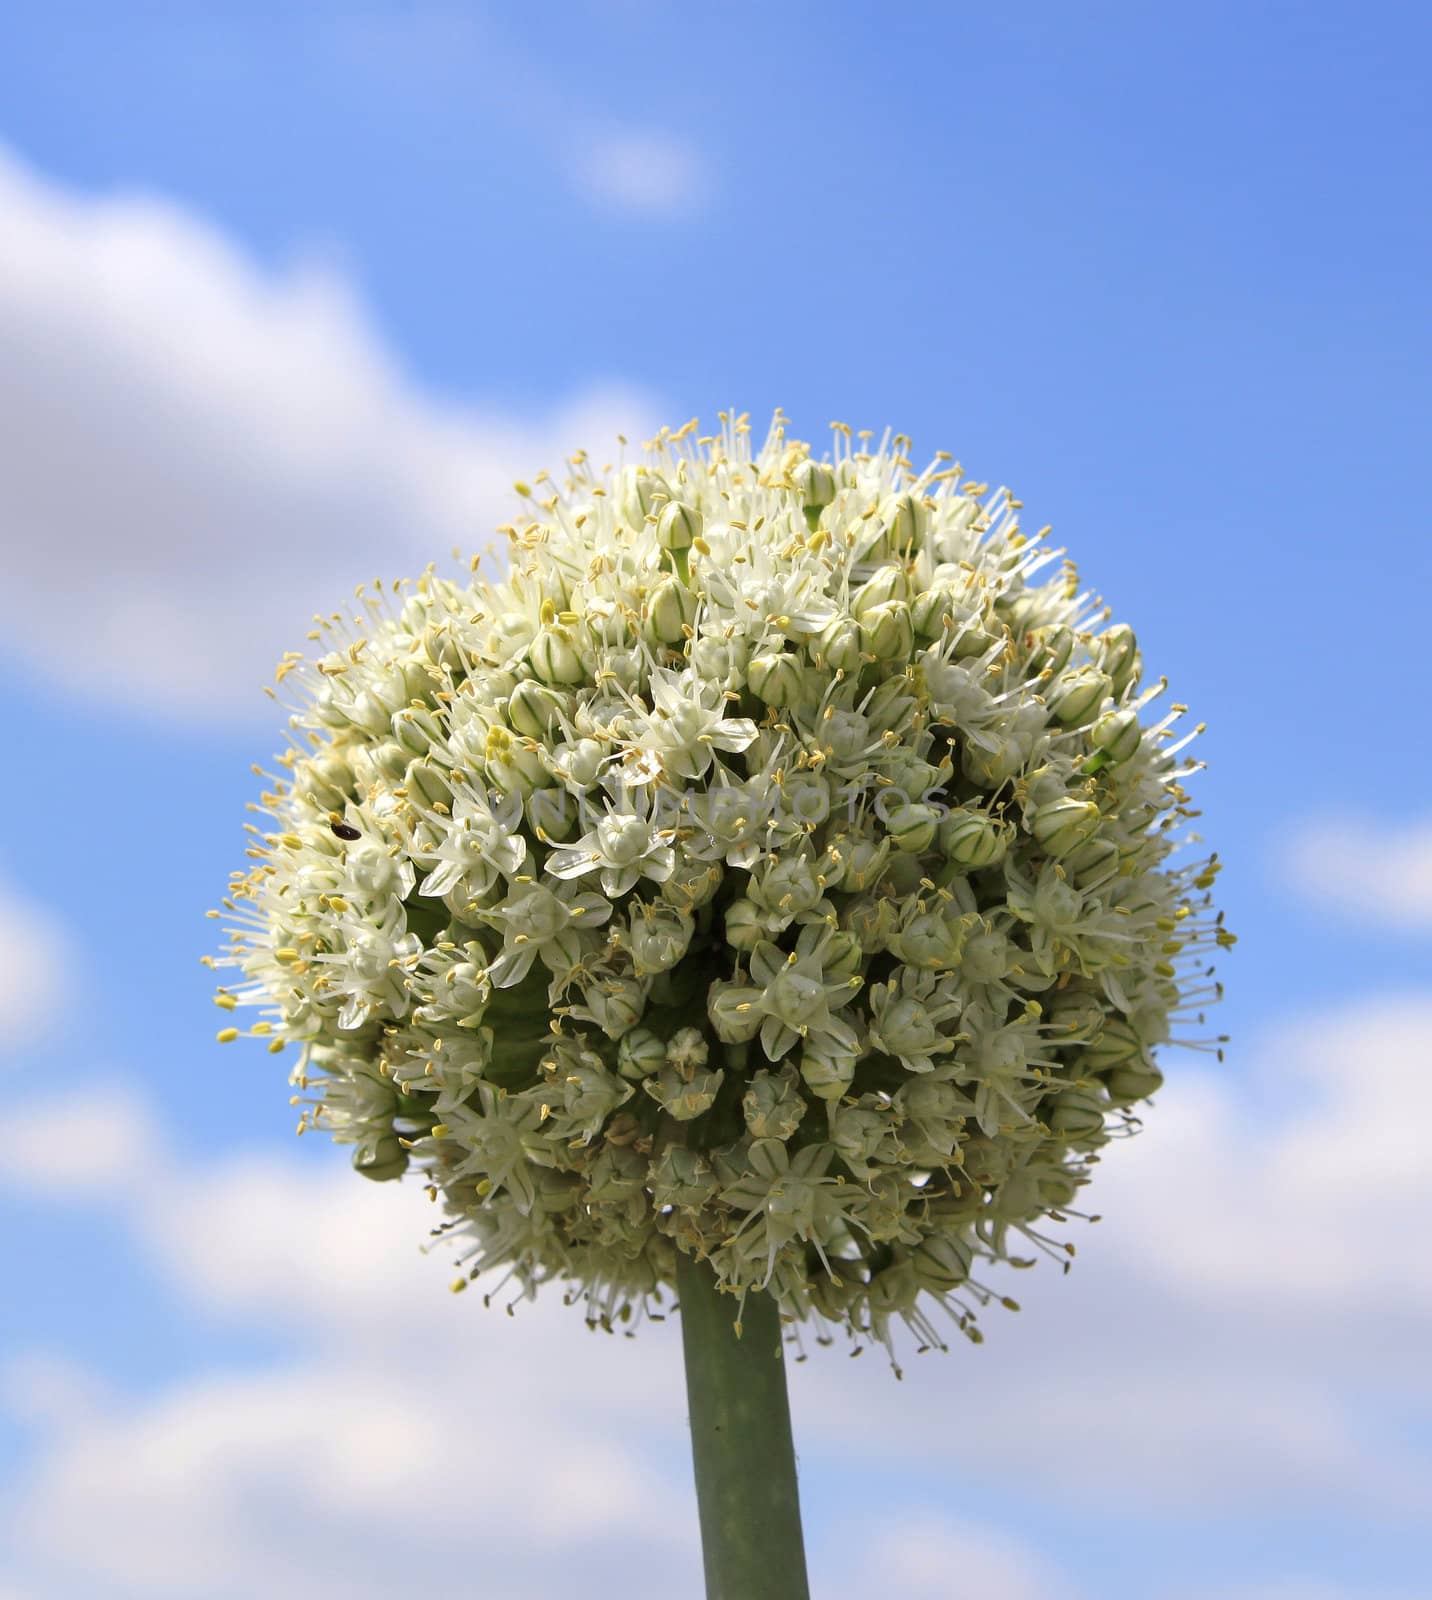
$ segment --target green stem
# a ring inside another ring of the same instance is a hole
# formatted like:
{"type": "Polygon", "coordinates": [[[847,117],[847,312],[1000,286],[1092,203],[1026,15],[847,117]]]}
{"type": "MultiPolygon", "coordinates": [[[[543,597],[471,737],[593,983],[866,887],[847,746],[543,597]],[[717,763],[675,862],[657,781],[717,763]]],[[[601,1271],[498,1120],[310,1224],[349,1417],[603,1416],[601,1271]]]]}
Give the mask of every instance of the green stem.
{"type": "Polygon", "coordinates": [[[809,1600],[801,1527],[795,1462],[778,1306],[771,1294],[753,1290],[747,1297],[739,1333],[736,1326],[737,1296],[719,1292],[710,1264],[678,1251],[678,1284],[695,1474],[703,1548],[707,1600],[809,1600]]]}

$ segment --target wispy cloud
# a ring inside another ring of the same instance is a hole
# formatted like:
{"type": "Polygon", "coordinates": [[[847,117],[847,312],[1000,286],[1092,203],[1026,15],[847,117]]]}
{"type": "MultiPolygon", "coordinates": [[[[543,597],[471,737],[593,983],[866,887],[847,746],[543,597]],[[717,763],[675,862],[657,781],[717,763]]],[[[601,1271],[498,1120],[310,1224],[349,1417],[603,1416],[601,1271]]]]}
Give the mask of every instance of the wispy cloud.
{"type": "Polygon", "coordinates": [[[707,199],[710,179],[696,150],[671,134],[652,131],[598,134],[573,145],[569,163],[576,187],[602,207],[674,218],[695,212],[707,199]]]}
{"type": "MultiPolygon", "coordinates": [[[[237,1155],[196,1167],[157,1140],[142,1100],[118,1094],[46,1101],[10,1114],[0,1152],[0,1183],[123,1216],[174,1296],[212,1316],[294,1341],[287,1365],[188,1376],[143,1401],[105,1402],[84,1425],[31,1421],[39,1442],[16,1507],[15,1531],[37,1572],[81,1574],[91,1594],[183,1595],[186,1600],[385,1594],[403,1571],[449,1583],[466,1568],[466,1545],[426,1518],[378,1517],[375,1506],[423,1507],[437,1483],[470,1486],[462,1525],[483,1549],[485,1587],[515,1598],[551,1591],[552,1564],[643,1600],[692,1588],[696,1564],[675,1325],[645,1327],[635,1342],[588,1336],[554,1293],[508,1317],[442,1290],[449,1268],[417,1250],[432,1212],[415,1186],[364,1186],[335,1163],[237,1155]],[[73,1173],[43,1155],[65,1151],[57,1127],[80,1139],[73,1173]],[[617,1579],[633,1540],[644,1549],[641,1572],[617,1579]],[[82,1547],[64,1534],[83,1520],[82,1547]]],[[[986,1346],[916,1360],[900,1385],[876,1362],[817,1352],[792,1380],[803,1461],[834,1481],[881,1466],[912,1475],[923,1497],[906,1518],[870,1526],[861,1558],[913,1596],[942,1596],[942,1568],[983,1573],[981,1592],[1007,1600],[1088,1592],[1076,1572],[1056,1573],[1011,1535],[971,1529],[960,1508],[961,1471],[1064,1515],[1083,1507],[1177,1520],[1286,1509],[1413,1527],[1429,1510],[1427,1461],[1403,1420],[1432,1401],[1425,1357],[1432,1302],[1414,1247],[1432,1228],[1432,1176],[1419,1141],[1432,1113],[1432,1000],[1414,997],[1313,1017],[1275,1034],[1242,1077],[1177,1063],[1141,1138],[1110,1151],[1089,1198],[1107,1220],[1080,1235],[1081,1257],[1068,1279],[1046,1269],[1020,1276],[1021,1315],[992,1314],[986,1346]],[[1349,1359],[1366,1348],[1368,1303],[1378,1307],[1377,1361],[1349,1359]]],[[[859,1594],[851,1570],[826,1573],[830,1592],[859,1594]]],[[[1178,1595],[1178,1575],[1156,1572],[1146,1592],[1178,1595]]]]}
{"type": "Polygon", "coordinates": [[[19,1062],[19,1052],[33,1042],[45,1022],[52,1016],[63,986],[67,944],[57,918],[47,907],[15,893],[0,882],[0,1061],[19,1062]]]}
{"type": "Polygon", "coordinates": [[[5,640],[52,677],[97,695],[214,717],[264,706],[258,692],[282,651],[299,645],[314,613],[341,605],[357,582],[414,573],[458,546],[480,550],[516,505],[510,482],[587,444],[595,454],[615,449],[618,431],[641,437],[654,425],[649,400],[627,388],[600,389],[528,421],[441,403],[414,388],[341,279],[309,272],[267,275],[203,220],[154,198],[81,199],[41,180],[0,153],[0,442],[0,532],[7,552],[3,612],[5,640]]]}
{"type": "Polygon", "coordinates": [[[1285,880],[1302,895],[1336,913],[1388,929],[1432,931],[1432,818],[1406,823],[1379,822],[1367,817],[1352,815],[1311,820],[1294,831],[1283,854],[1285,880]]]}

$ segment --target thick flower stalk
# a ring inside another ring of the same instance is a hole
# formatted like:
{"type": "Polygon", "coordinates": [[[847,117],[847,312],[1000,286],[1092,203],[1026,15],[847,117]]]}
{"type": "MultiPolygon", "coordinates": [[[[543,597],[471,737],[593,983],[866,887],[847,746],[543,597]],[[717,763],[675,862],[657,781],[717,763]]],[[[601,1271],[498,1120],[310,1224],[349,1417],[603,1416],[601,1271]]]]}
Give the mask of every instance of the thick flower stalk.
{"type": "Polygon", "coordinates": [[[989,1262],[1073,1253],[1057,1234],[1099,1152],[1162,1081],[1153,1057],[1214,994],[1208,954],[1230,940],[1208,902],[1216,862],[1173,863],[1189,811],[1177,705],[1160,715],[1131,630],[1111,623],[1056,552],[1019,529],[1019,502],[971,481],[944,455],[917,472],[898,437],[876,449],[838,427],[829,460],[787,437],[780,417],[759,450],[735,417],[713,438],[663,431],[640,462],[600,471],[578,454],[565,482],[517,486],[527,505],[501,572],[361,591],[355,612],[320,623],[313,660],[285,660],[278,694],[292,697],[291,742],[227,904],[236,981],[218,1001],[264,1008],[250,1032],[299,1051],[293,1074],[304,1126],[328,1129],[370,1178],[423,1174],[469,1277],[505,1265],[523,1290],[562,1279],[603,1326],[629,1322],[660,1301],[688,1257],[735,1299],[769,1293],[785,1318],[891,1344],[893,1322],[938,1345],[945,1325],[978,1340],[989,1262]]]}

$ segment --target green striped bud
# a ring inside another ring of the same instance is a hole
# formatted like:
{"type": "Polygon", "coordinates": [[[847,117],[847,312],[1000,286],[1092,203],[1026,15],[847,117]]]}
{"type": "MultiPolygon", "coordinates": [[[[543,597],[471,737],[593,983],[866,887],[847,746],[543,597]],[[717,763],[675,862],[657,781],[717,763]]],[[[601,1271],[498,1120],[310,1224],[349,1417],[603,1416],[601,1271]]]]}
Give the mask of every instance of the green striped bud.
{"type": "Polygon", "coordinates": [[[1031,820],[1031,830],[1036,840],[1049,855],[1056,859],[1066,855],[1091,838],[1099,828],[1102,819],[1099,806],[1067,796],[1037,808],[1031,820]]]}

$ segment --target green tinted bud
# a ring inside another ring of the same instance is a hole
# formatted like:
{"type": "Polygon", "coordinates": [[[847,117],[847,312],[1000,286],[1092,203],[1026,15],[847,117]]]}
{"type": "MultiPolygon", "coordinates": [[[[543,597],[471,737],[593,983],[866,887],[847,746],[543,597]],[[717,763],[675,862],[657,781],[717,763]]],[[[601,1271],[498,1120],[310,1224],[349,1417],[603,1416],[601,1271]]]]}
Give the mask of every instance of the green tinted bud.
{"type": "Polygon", "coordinates": [[[696,538],[702,534],[703,518],[701,511],[694,506],[678,501],[669,501],[659,512],[657,526],[657,541],[665,550],[678,551],[688,549],[696,538]]]}
{"type": "Polygon", "coordinates": [[[1094,722],[1090,735],[1093,744],[1107,755],[1111,764],[1119,764],[1132,758],[1139,748],[1142,735],[1137,713],[1132,710],[1117,710],[1106,713],[1094,722]]]}
{"type": "Polygon", "coordinates": [[[525,680],[516,685],[508,701],[507,717],[511,726],[516,732],[537,740],[546,740],[552,732],[565,705],[564,698],[549,688],[532,680],[525,680]]]}
{"type": "Polygon", "coordinates": [[[1105,1011],[1099,1000],[1093,995],[1064,995],[1059,996],[1046,1010],[1044,1019],[1048,1026],[1050,1042],[1056,1046],[1088,1042],[1095,1037],[1104,1024],[1105,1011]]]}
{"type": "Polygon", "coordinates": [[[321,810],[342,810],[347,799],[354,792],[354,774],[347,761],[329,749],[323,749],[301,764],[295,780],[295,787],[298,792],[312,797],[321,810]]]}
{"type": "Polygon", "coordinates": [[[751,899],[743,897],[731,903],[725,913],[725,941],[735,949],[747,951],[754,949],[757,942],[770,936],[766,914],[751,899]]]}
{"type": "Polygon", "coordinates": [[[633,978],[606,978],[601,985],[588,988],[585,993],[587,1011],[591,1014],[591,1019],[609,1038],[618,1039],[638,1021],[644,1012],[646,996],[643,985],[633,978]]]}
{"type": "Polygon", "coordinates": [[[891,601],[876,606],[859,619],[861,644],[864,651],[880,660],[908,659],[913,649],[913,627],[909,606],[903,602],[891,601]]]}
{"type": "Polygon", "coordinates": [[[410,707],[397,712],[392,719],[393,738],[406,750],[417,757],[427,756],[434,747],[442,749],[446,741],[446,732],[441,721],[433,712],[410,707]]]}
{"type": "Polygon", "coordinates": [[[648,976],[674,968],[687,951],[694,927],[691,917],[673,906],[658,904],[633,915],[628,937],[633,964],[638,975],[648,976]]]}
{"type": "Polygon", "coordinates": [[[819,654],[831,671],[858,671],[862,664],[860,627],[856,620],[847,616],[840,616],[827,625],[820,636],[819,654]]]}
{"type": "Polygon", "coordinates": [[[696,911],[711,901],[721,887],[723,873],[720,863],[706,863],[678,859],[674,873],[661,886],[662,898],[689,911],[696,911]]]}
{"type": "Polygon", "coordinates": [[[395,741],[389,740],[373,747],[369,753],[369,758],[379,773],[395,782],[401,779],[406,772],[410,759],[409,754],[395,741]]]}
{"type": "Polygon", "coordinates": [[[828,931],[822,941],[819,951],[824,975],[828,982],[860,975],[864,964],[864,955],[858,939],[848,932],[828,931]]]}
{"type": "Polygon", "coordinates": [[[353,1166],[358,1173],[375,1181],[389,1181],[402,1177],[409,1165],[409,1154],[395,1133],[388,1132],[378,1136],[375,1140],[355,1148],[352,1159],[353,1166]]]}
{"type": "Polygon", "coordinates": [[[605,1144],[587,1168],[590,1198],[597,1203],[618,1204],[629,1201],[643,1194],[646,1186],[648,1167],[647,1159],[628,1145],[605,1144]]]}
{"type": "Polygon", "coordinates": [[[644,1088],[676,1121],[689,1121],[709,1110],[713,1103],[725,1075],[722,1070],[685,1072],[675,1065],[668,1064],[660,1070],[655,1080],[645,1080],[644,1088]]]}
{"type": "Polygon", "coordinates": [[[752,658],[747,671],[747,682],[752,692],[769,706],[788,706],[798,698],[801,687],[801,670],[797,658],[787,651],[766,653],[752,658]]]}
{"type": "Polygon", "coordinates": [[[923,640],[938,640],[956,615],[957,603],[954,594],[948,586],[937,585],[918,594],[912,602],[912,620],[916,634],[923,640]]]}
{"type": "Polygon", "coordinates": [[[404,785],[409,795],[416,798],[429,807],[439,804],[450,808],[452,801],[452,790],[441,770],[429,762],[415,760],[406,769],[404,785]]]}
{"type": "Polygon", "coordinates": [[[911,1254],[911,1262],[922,1285],[936,1294],[948,1293],[967,1281],[971,1266],[971,1252],[968,1243],[957,1235],[943,1234],[925,1239],[911,1254]]]}
{"type": "Polygon", "coordinates": [[[1048,855],[1056,859],[1068,854],[1093,836],[1103,820],[1097,804],[1067,796],[1037,808],[1031,820],[1031,830],[1036,840],[1048,855]]]}
{"type": "Polygon", "coordinates": [[[1104,670],[1112,680],[1114,692],[1121,695],[1141,674],[1141,661],[1134,631],[1126,625],[1120,624],[1110,627],[1094,641],[1097,653],[1104,670]]]}
{"type": "Polygon", "coordinates": [[[799,1068],[801,1077],[809,1091],[819,1099],[833,1101],[840,1099],[849,1088],[853,1080],[858,1058],[854,1052],[822,1051],[808,1046],[802,1051],[799,1068]]]}
{"type": "Polygon", "coordinates": [[[1076,1088],[1071,1088],[1063,1091],[1041,1107],[1039,1117],[1052,1132],[1076,1138],[1086,1138],[1103,1132],[1106,1103],[1092,1092],[1076,1088]]]}
{"type": "Polygon", "coordinates": [[[668,486],[659,474],[644,466],[627,465],[621,471],[617,486],[616,504],[622,518],[633,529],[639,531],[643,528],[647,516],[655,512],[658,502],[670,498],[668,486]]]}
{"type": "Polygon", "coordinates": [[[750,658],[751,648],[749,641],[739,636],[730,638],[707,634],[692,641],[690,652],[692,667],[703,679],[720,684],[729,684],[744,671],[750,658]]]}
{"type": "Polygon", "coordinates": [[[1162,1087],[1164,1080],[1162,1072],[1149,1061],[1132,1061],[1108,1072],[1103,1079],[1114,1106],[1125,1106],[1150,1097],[1162,1087]]]}
{"type": "Polygon", "coordinates": [[[858,620],[876,607],[891,601],[908,601],[910,592],[909,580],[902,566],[889,562],[851,595],[850,610],[858,620]]]}
{"type": "Polygon", "coordinates": [[[1075,639],[1072,630],[1062,624],[1037,628],[1030,636],[1031,649],[1029,663],[1032,670],[1054,674],[1061,673],[1067,665],[1072,655],[1075,639]]]}
{"type": "Polygon", "coordinates": [[[898,806],[891,814],[885,824],[888,836],[897,849],[909,853],[922,853],[934,842],[940,825],[940,814],[931,807],[920,802],[898,806]]]}
{"type": "Polygon", "coordinates": [[[835,886],[847,892],[857,892],[873,886],[878,880],[890,855],[891,843],[885,836],[878,840],[842,835],[832,842],[836,857],[833,864],[839,875],[835,886]]]}
{"type": "Polygon", "coordinates": [[[727,1043],[749,1042],[759,1032],[763,1019],[763,1014],[755,1002],[761,998],[760,990],[734,984],[713,984],[708,999],[708,1014],[718,1038],[727,1043]]]}
{"type": "Polygon", "coordinates": [[[807,458],[797,465],[792,476],[804,507],[819,509],[831,503],[835,497],[836,489],[835,475],[829,464],[807,458]]]}
{"type": "Polygon", "coordinates": [[[1041,1204],[1053,1209],[1060,1209],[1069,1205],[1077,1194],[1080,1186],[1075,1174],[1061,1168],[1042,1171],[1038,1176],[1036,1187],[1041,1204]]]}
{"type": "Polygon", "coordinates": [[[1113,689],[1108,677],[1092,668],[1081,667],[1065,674],[1058,679],[1047,700],[1049,710],[1054,719],[1065,726],[1077,726],[1089,720],[1113,689]]]}
{"type": "Polygon", "coordinates": [[[648,602],[647,624],[650,634],[660,642],[670,646],[678,646],[686,639],[688,629],[694,625],[699,606],[698,596],[675,577],[669,575],[656,586],[648,602]]]}
{"type": "Polygon", "coordinates": [[[887,548],[893,552],[902,552],[922,542],[928,526],[929,512],[920,496],[912,491],[887,497],[880,507],[879,516],[885,527],[887,548]]]}
{"type": "Polygon", "coordinates": [[[753,1137],[788,1140],[799,1126],[805,1114],[806,1103],[796,1090],[797,1077],[793,1069],[787,1068],[777,1074],[765,1069],[757,1071],[741,1103],[746,1124],[753,1137]]]}
{"type": "Polygon", "coordinates": [[[557,627],[544,627],[538,632],[529,649],[529,665],[540,683],[557,686],[572,686],[584,682],[585,674],[581,656],[569,632],[557,627]]]}
{"type": "Polygon", "coordinates": [[[1081,886],[1090,887],[1103,882],[1118,869],[1120,858],[1118,847],[1110,839],[1095,837],[1078,846],[1063,858],[1063,863],[1081,886]]]}
{"type": "Polygon", "coordinates": [[[708,1161],[699,1153],[680,1145],[668,1144],[651,1166],[648,1182],[653,1204],[659,1208],[694,1209],[702,1207],[715,1196],[718,1186],[718,1181],[708,1161]]]}
{"type": "Polygon", "coordinates": [[[655,1075],[666,1063],[666,1046],[664,1041],[650,1029],[637,1026],[624,1034],[619,1042],[617,1056],[618,1071],[625,1078],[636,1081],[655,1075]]]}
{"type": "Polygon", "coordinates": [[[1012,831],[985,811],[955,810],[942,820],[939,829],[939,849],[948,861],[967,871],[976,871],[998,864],[1006,854],[1012,831]]]}
{"type": "Polygon", "coordinates": [[[1097,1036],[1091,1040],[1079,1059],[1080,1070],[1098,1073],[1127,1064],[1142,1057],[1143,1051],[1142,1041],[1126,1019],[1118,1016],[1108,1016],[1097,1036]]]}
{"type": "Polygon", "coordinates": [[[886,949],[898,926],[898,913],[892,901],[885,897],[863,896],[847,907],[842,920],[843,927],[857,938],[864,952],[873,954],[886,949]]]}
{"type": "Polygon", "coordinates": [[[526,800],[525,808],[528,821],[540,840],[560,842],[568,839],[576,831],[579,809],[576,799],[565,789],[553,787],[535,790],[526,800]]]}

